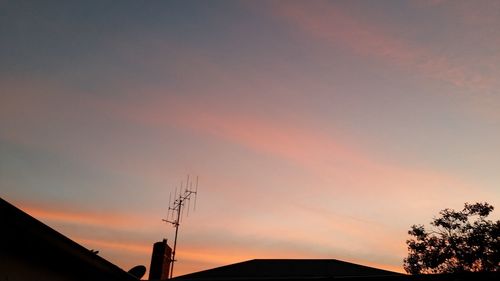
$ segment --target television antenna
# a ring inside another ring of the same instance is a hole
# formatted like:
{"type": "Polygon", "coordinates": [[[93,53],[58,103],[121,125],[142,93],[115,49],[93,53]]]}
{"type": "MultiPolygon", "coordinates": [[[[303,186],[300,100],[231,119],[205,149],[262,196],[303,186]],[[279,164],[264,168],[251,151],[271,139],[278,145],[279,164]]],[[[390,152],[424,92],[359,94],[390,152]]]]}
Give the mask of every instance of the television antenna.
{"type": "Polygon", "coordinates": [[[164,222],[172,224],[175,229],[174,243],[172,251],[170,274],[171,279],[173,275],[174,263],[178,260],[175,260],[176,249],[178,236],[179,227],[183,216],[185,207],[187,207],[186,216],[188,216],[191,208],[191,204],[190,204],[192,197],[194,200],[193,208],[192,212],[196,210],[196,206],[198,187],[198,175],[196,178],[195,182],[193,182],[188,174],[185,186],[183,182],[181,182],[179,193],[177,196],[177,188],[175,189],[174,196],[174,200],[175,201],[171,202],[171,193],[169,199],[169,204],[167,216],[167,219],[162,219],[164,222]]]}

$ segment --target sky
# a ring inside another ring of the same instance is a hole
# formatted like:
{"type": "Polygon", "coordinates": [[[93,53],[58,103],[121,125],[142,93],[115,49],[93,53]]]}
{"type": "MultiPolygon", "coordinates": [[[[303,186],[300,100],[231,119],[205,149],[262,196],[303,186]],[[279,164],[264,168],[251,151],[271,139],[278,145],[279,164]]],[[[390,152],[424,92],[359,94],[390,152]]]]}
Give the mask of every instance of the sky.
{"type": "MultiPolygon", "coordinates": [[[[6,1],[0,1],[0,196],[45,223],[126,270],[140,263],[149,267],[152,244],[166,237],[171,245],[175,228],[161,221],[167,217],[169,198],[188,175],[200,177],[196,211],[185,214],[180,228],[174,276],[255,258],[309,258],[338,259],[402,272],[409,227],[414,224],[426,224],[444,208],[461,209],[465,202],[488,202],[500,209],[500,1],[427,0],[387,1],[6,1]]],[[[491,216],[499,219],[498,209],[491,216]]]]}

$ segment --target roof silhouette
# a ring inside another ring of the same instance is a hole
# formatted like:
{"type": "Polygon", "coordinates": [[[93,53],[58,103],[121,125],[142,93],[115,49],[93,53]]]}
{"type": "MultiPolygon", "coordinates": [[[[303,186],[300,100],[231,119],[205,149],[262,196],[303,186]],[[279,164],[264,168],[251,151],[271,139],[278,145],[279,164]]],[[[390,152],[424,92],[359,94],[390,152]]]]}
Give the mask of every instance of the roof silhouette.
{"type": "Polygon", "coordinates": [[[138,281],[135,277],[103,258],[98,256],[96,252],[86,248],[77,243],[0,198],[0,216],[1,220],[0,243],[0,279],[4,280],[75,280],[138,281]]]}
{"type": "Polygon", "coordinates": [[[370,267],[333,259],[255,259],[207,270],[176,277],[175,279],[182,280],[184,279],[189,280],[216,279],[220,280],[225,279],[257,279],[280,278],[288,279],[293,278],[315,278],[338,277],[379,276],[397,276],[402,274],[394,272],[370,267]]]}
{"type": "Polygon", "coordinates": [[[298,281],[487,281],[500,280],[500,272],[469,272],[442,274],[434,274],[408,275],[370,267],[333,259],[255,259],[242,262],[184,275],[173,278],[172,280],[185,281],[265,281],[277,280],[298,281]]]}

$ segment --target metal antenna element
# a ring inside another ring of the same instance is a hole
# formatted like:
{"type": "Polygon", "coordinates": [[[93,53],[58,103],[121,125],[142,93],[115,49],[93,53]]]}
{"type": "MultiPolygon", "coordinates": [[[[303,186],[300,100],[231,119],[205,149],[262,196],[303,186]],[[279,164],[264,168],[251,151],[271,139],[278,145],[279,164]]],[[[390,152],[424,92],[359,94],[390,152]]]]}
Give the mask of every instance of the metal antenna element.
{"type": "Polygon", "coordinates": [[[171,263],[170,274],[171,279],[173,275],[174,263],[178,260],[175,260],[177,241],[179,228],[182,217],[184,213],[184,207],[187,201],[187,214],[189,214],[189,210],[191,205],[190,201],[193,197],[194,201],[194,209],[191,211],[195,211],[196,207],[196,201],[198,189],[198,177],[196,177],[195,187],[193,191],[192,186],[193,183],[190,180],[190,176],[188,174],[184,192],[183,189],[184,185],[182,181],[181,184],[179,194],[177,197],[177,187],[175,190],[174,201],[171,203],[169,198],[169,204],[167,216],[167,219],[162,219],[162,221],[172,224],[175,229],[174,243],[172,251],[171,263]],[[172,218],[168,217],[171,213],[172,218]]]}

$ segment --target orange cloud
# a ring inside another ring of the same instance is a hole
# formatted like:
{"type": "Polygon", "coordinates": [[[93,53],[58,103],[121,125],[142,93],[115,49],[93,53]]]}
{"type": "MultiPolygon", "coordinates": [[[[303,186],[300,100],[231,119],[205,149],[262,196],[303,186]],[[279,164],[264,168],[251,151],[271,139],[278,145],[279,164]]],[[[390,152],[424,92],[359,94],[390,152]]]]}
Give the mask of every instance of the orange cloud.
{"type": "Polygon", "coordinates": [[[74,240],[83,245],[85,245],[89,248],[96,249],[103,249],[104,251],[109,250],[117,250],[123,252],[131,252],[145,254],[152,254],[152,245],[144,244],[136,243],[138,242],[128,241],[122,242],[106,240],[98,239],[92,239],[83,237],[75,236],[74,240]]]}
{"type": "Polygon", "coordinates": [[[50,223],[55,223],[53,222],[68,224],[73,224],[87,226],[93,226],[110,229],[110,228],[117,229],[126,229],[139,225],[144,224],[144,220],[132,214],[127,214],[101,213],[85,211],[70,210],[66,208],[59,207],[50,207],[26,202],[19,204],[24,211],[37,219],[50,223]]]}

